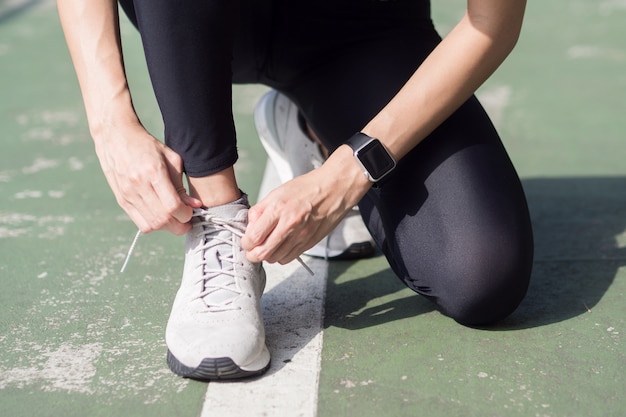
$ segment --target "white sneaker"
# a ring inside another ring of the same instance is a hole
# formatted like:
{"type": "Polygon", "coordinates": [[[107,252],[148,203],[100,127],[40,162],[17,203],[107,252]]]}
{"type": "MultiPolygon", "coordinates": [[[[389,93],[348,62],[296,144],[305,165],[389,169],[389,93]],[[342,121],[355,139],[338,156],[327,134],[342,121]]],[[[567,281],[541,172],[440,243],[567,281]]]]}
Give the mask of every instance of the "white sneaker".
{"type": "Polygon", "coordinates": [[[240,239],[247,225],[248,200],[245,196],[233,203],[207,209],[194,209],[192,230],[187,234],[185,263],[181,286],[175,298],[166,330],[166,343],[168,347],[167,361],[172,371],[181,376],[198,380],[231,379],[257,375],[267,371],[270,361],[270,355],[265,343],[265,334],[260,302],[265,285],[265,274],[261,263],[255,264],[248,262],[240,245],[240,239]]]}
{"type": "MultiPolygon", "coordinates": [[[[311,140],[300,125],[298,118],[299,111],[295,104],[285,96],[272,89],[261,98],[255,109],[254,116],[255,125],[261,141],[278,176],[280,183],[272,184],[271,189],[296,177],[320,167],[324,163],[324,158],[318,144],[311,140]]],[[[361,217],[357,207],[354,207],[338,225],[338,226],[312,248],[304,252],[306,255],[330,259],[355,259],[374,256],[375,244],[361,217]]]]}

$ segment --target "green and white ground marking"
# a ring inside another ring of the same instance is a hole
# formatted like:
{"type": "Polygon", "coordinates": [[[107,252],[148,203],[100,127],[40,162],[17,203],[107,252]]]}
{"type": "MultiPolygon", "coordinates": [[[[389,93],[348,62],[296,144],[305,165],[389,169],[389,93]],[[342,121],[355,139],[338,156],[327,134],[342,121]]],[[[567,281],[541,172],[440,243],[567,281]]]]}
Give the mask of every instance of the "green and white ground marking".
{"type": "MultiPolygon", "coordinates": [[[[117,205],[101,173],[91,142],[74,74],[52,0],[0,0],[0,417],[70,416],[247,416],[364,416],[524,416],[622,416],[626,407],[626,301],[626,119],[626,51],[625,0],[560,0],[529,2],[524,32],[514,54],[478,93],[502,135],[527,192],[536,236],[536,255],[530,292],[518,311],[494,329],[465,328],[444,317],[394,278],[382,256],[356,262],[333,262],[304,258],[316,275],[311,278],[298,263],[267,266],[269,282],[262,302],[273,364],[266,376],[246,381],[206,384],[179,378],[169,371],[165,362],[164,329],[182,269],[184,239],[157,232],[141,238],[124,275],[118,272],[136,230],[117,205]]],[[[251,85],[234,87],[234,105],[241,157],[236,167],[242,188],[257,201],[267,159],[253,129],[252,110],[265,88],[251,85]]],[[[140,118],[159,137],[163,127],[151,90],[137,33],[125,20],[122,29],[129,80],[140,118]]],[[[463,11],[464,1],[433,0],[435,23],[445,33],[463,11]]]]}

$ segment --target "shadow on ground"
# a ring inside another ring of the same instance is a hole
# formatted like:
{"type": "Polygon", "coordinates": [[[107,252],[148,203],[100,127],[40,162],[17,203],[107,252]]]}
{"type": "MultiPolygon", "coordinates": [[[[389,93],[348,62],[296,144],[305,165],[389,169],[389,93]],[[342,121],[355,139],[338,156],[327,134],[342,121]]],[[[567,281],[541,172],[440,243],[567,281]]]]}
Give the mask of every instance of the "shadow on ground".
{"type": "MultiPolygon", "coordinates": [[[[620,267],[626,266],[626,177],[538,178],[523,180],[531,212],[535,236],[535,260],[531,284],[526,299],[514,314],[491,329],[496,330],[514,330],[542,326],[570,319],[593,309],[610,287],[620,267]]],[[[373,307],[365,308],[369,301],[405,290],[404,286],[389,269],[339,283],[337,279],[351,267],[351,262],[333,262],[330,267],[327,295],[325,327],[333,326],[354,329],[369,327],[433,311],[434,305],[419,296],[400,297],[373,307]]]]}

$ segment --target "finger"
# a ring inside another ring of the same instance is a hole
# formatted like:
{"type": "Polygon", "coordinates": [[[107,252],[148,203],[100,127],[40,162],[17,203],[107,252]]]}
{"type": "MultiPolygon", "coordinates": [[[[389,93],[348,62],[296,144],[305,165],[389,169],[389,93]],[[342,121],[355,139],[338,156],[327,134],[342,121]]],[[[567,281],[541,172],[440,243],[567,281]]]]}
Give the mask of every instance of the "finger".
{"type": "Polygon", "coordinates": [[[164,191],[162,186],[153,190],[157,196],[159,201],[162,205],[162,209],[158,214],[158,216],[164,216],[159,230],[165,230],[176,235],[182,235],[188,232],[192,228],[190,221],[193,214],[193,208],[185,204],[180,194],[174,190],[174,194],[170,194],[173,189],[169,189],[167,193],[164,191]]]}
{"type": "Polygon", "coordinates": [[[150,223],[142,211],[137,208],[134,202],[124,194],[115,176],[108,170],[104,170],[105,177],[107,180],[116,198],[118,204],[125,212],[142,233],[148,233],[152,231],[150,223]]]}
{"type": "Polygon", "coordinates": [[[141,211],[137,210],[134,205],[128,204],[120,204],[120,205],[133,222],[142,233],[148,233],[152,231],[150,224],[143,215],[141,211]]]}
{"type": "Polygon", "coordinates": [[[303,253],[305,249],[313,246],[319,239],[316,238],[319,230],[315,229],[300,227],[295,224],[286,223],[282,224],[278,222],[263,242],[249,250],[246,257],[253,262],[266,261],[271,263],[276,262],[283,264],[291,262],[303,253]]]}
{"type": "MultiPolygon", "coordinates": [[[[167,161],[168,176],[180,199],[184,205],[194,208],[199,208],[203,206],[202,200],[189,196],[187,191],[183,183],[183,164],[182,159],[176,152],[165,146],[164,155],[167,161]]],[[[186,222],[186,221],[177,217],[177,219],[186,222]]]]}
{"type": "Polygon", "coordinates": [[[248,212],[248,225],[241,241],[242,248],[245,250],[252,250],[256,247],[264,243],[267,238],[275,227],[278,222],[276,216],[271,215],[270,210],[265,210],[261,207],[253,206],[248,212]]]}
{"type": "Polygon", "coordinates": [[[301,229],[303,230],[299,233],[292,233],[286,236],[282,242],[276,246],[272,253],[271,258],[271,262],[277,262],[281,264],[286,264],[301,256],[303,252],[316,244],[324,236],[319,236],[320,232],[319,228],[313,231],[301,229]]]}
{"type": "Polygon", "coordinates": [[[181,192],[186,193],[182,184],[182,178],[172,179],[164,171],[163,174],[154,180],[151,185],[158,200],[158,205],[163,213],[168,217],[168,221],[176,221],[182,223],[186,223],[190,221],[192,214],[192,207],[184,203],[181,192]],[[175,180],[177,184],[173,183],[175,180]]]}
{"type": "Polygon", "coordinates": [[[171,178],[172,183],[184,204],[194,208],[199,208],[203,206],[202,200],[189,196],[187,191],[183,183],[183,164],[182,159],[179,155],[169,148],[166,147],[164,154],[168,162],[168,169],[170,180],[171,178]]]}
{"type": "MultiPolygon", "coordinates": [[[[178,235],[185,233],[189,229],[189,225],[181,222],[174,218],[170,213],[175,209],[173,205],[168,206],[163,204],[158,194],[159,186],[154,186],[151,182],[147,181],[148,182],[136,183],[129,189],[128,187],[120,193],[121,199],[120,204],[131,217],[135,223],[143,233],[149,233],[158,230],[166,230],[178,235]]],[[[191,212],[191,207],[187,209],[191,212]]]]}
{"type": "Polygon", "coordinates": [[[251,207],[248,211],[248,221],[249,223],[253,223],[260,217],[264,210],[263,201],[262,201],[251,207]]]}
{"type": "Polygon", "coordinates": [[[186,190],[183,188],[184,189],[178,191],[179,194],[184,204],[193,208],[199,208],[203,207],[203,205],[202,201],[196,198],[189,196],[186,190]]]}

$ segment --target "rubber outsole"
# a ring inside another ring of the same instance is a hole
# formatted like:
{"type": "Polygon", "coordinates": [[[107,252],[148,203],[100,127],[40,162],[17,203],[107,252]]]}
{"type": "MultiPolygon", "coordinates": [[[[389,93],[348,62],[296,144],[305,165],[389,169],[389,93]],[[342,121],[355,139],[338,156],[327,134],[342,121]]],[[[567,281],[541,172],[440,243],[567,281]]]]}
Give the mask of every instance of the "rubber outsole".
{"type": "Polygon", "coordinates": [[[325,256],[321,251],[322,249],[315,247],[303,253],[307,255],[316,258],[332,260],[354,260],[370,258],[376,255],[376,247],[369,242],[360,242],[352,244],[342,252],[336,255],[330,256],[325,256]]]}
{"type": "Polygon", "coordinates": [[[167,355],[167,362],[169,367],[175,374],[183,377],[200,381],[223,380],[248,378],[261,375],[267,371],[270,366],[269,362],[263,369],[251,371],[242,369],[237,365],[229,357],[215,358],[207,358],[203,359],[199,366],[195,368],[189,367],[183,364],[168,350],[167,355]]]}
{"type": "Polygon", "coordinates": [[[376,248],[368,242],[360,242],[351,244],[343,253],[337,256],[330,258],[337,260],[350,260],[368,258],[374,256],[376,252],[376,248]]]}

